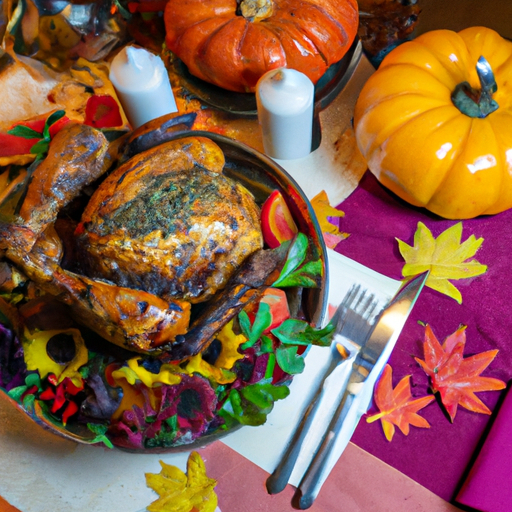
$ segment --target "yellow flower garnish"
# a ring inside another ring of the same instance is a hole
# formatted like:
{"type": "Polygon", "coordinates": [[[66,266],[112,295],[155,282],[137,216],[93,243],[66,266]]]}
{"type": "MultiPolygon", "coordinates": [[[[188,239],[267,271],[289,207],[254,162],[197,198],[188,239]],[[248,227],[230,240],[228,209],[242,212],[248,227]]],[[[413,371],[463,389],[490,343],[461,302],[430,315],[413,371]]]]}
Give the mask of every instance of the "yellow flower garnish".
{"type": "Polygon", "coordinates": [[[237,348],[248,340],[243,334],[236,335],[233,330],[233,320],[224,326],[216,337],[221,342],[221,351],[217,359],[213,365],[210,364],[203,359],[201,353],[189,359],[185,367],[185,371],[189,374],[197,373],[220,384],[227,384],[233,382],[236,378],[235,373],[229,371],[234,365],[237,360],[241,359],[245,356],[239,352],[237,348]]]}
{"type": "Polygon", "coordinates": [[[22,341],[25,362],[28,370],[34,371],[38,371],[41,378],[46,377],[49,373],[53,373],[57,378],[60,383],[66,377],[70,378],[76,386],[82,385],[82,377],[78,371],[80,367],[86,364],[88,360],[88,352],[83,339],[79,330],[71,328],[63,330],[35,331],[33,334],[26,328],[24,334],[22,341]],[[75,349],[75,354],[71,361],[60,363],[51,358],[47,350],[47,344],[53,337],[60,334],[70,335],[74,341],[75,349]]]}
{"type": "Polygon", "coordinates": [[[136,357],[127,361],[128,367],[123,367],[113,372],[112,375],[114,379],[125,378],[129,384],[133,385],[138,379],[145,385],[150,388],[163,384],[175,385],[181,383],[181,377],[177,372],[181,370],[176,365],[166,364],[162,364],[158,374],[150,372],[138,364],[140,357],[136,357]]]}
{"type": "Polygon", "coordinates": [[[236,378],[236,374],[225,369],[214,366],[203,360],[203,359],[201,354],[197,354],[188,361],[184,371],[190,374],[197,373],[220,384],[225,384],[233,382],[236,378]]]}
{"type": "Polygon", "coordinates": [[[216,367],[227,369],[231,369],[234,365],[236,361],[245,357],[238,350],[239,346],[247,341],[247,338],[242,334],[236,335],[233,331],[233,320],[232,320],[224,326],[217,336],[217,339],[222,343],[222,349],[215,363],[216,367]]]}

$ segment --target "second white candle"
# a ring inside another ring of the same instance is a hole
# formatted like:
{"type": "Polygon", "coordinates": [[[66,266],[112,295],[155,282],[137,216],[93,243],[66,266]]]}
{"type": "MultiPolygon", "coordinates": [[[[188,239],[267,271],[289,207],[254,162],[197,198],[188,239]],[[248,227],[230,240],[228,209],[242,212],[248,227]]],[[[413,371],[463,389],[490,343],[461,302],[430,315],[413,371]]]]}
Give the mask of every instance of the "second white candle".
{"type": "Polygon", "coordinates": [[[270,71],[261,77],[257,84],[256,91],[259,124],[261,129],[265,153],[275,159],[296,159],[305,157],[311,152],[313,124],[314,98],[314,85],[306,75],[296,70],[285,68],[279,68],[270,71]]]}

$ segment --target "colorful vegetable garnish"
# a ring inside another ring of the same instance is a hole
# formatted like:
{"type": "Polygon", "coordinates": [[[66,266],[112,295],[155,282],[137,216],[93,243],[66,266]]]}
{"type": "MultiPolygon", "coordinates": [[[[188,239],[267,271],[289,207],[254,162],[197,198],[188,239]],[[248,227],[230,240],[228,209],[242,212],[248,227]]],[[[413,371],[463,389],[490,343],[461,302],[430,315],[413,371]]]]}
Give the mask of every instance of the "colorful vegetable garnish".
{"type": "Polygon", "coordinates": [[[27,329],[22,340],[25,362],[29,371],[38,371],[41,378],[45,378],[50,373],[60,382],[66,378],[70,378],[77,387],[81,385],[82,379],[78,370],[88,362],[88,351],[79,329],[67,329],[65,330],[37,331],[32,334],[27,329]]]}
{"type": "Polygon", "coordinates": [[[263,294],[260,303],[268,304],[271,317],[271,324],[263,333],[267,333],[281,324],[290,317],[290,313],[288,305],[287,298],[285,291],[281,289],[272,287],[267,289],[263,294]]]}
{"type": "Polygon", "coordinates": [[[263,235],[265,243],[271,248],[276,248],[282,243],[293,238],[297,234],[298,229],[283,196],[278,190],[274,190],[266,200],[262,206],[261,215],[261,222],[263,235]]]}
{"type": "Polygon", "coordinates": [[[49,374],[47,377],[46,387],[39,395],[40,400],[51,402],[51,413],[60,415],[63,426],[66,426],[68,419],[79,411],[79,407],[74,397],[85,388],[82,381],[76,386],[69,377],[66,377],[60,382],[54,374],[49,374]]]}
{"type": "Polygon", "coordinates": [[[120,111],[119,105],[113,97],[109,95],[92,95],[87,101],[85,109],[85,118],[84,123],[99,129],[106,128],[120,127],[122,125],[123,121],[120,111]]]}
{"type": "Polygon", "coordinates": [[[48,150],[49,143],[52,137],[63,127],[69,122],[64,111],[56,111],[48,115],[46,115],[17,124],[8,130],[7,134],[0,133],[0,157],[19,155],[33,154],[38,159],[42,159],[48,150]]]}

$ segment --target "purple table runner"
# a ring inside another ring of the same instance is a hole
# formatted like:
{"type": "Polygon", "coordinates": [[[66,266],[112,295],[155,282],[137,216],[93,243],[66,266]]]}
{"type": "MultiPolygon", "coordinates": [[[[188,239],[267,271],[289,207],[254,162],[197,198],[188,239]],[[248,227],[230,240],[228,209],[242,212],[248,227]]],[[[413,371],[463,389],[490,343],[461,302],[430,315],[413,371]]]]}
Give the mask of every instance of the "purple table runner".
{"type": "MultiPolygon", "coordinates": [[[[510,272],[512,260],[512,209],[499,215],[463,221],[462,242],[472,234],[485,240],[473,259],[488,266],[487,272],[476,278],[452,281],[462,294],[462,304],[429,288],[424,289],[397,343],[389,362],[393,369],[393,386],[405,375],[411,375],[412,396],[423,396],[429,392],[427,376],[414,360],[414,355],[423,359],[422,346],[425,328],[417,322],[429,323],[441,343],[462,324],[467,325],[465,357],[491,349],[499,349],[498,356],[481,375],[498,378],[508,383],[512,378],[512,281],[510,272]]],[[[430,429],[412,427],[408,437],[397,430],[392,441],[386,441],[379,422],[368,424],[363,417],[352,439],[355,444],[413,479],[447,501],[453,501],[473,461],[476,449],[491,418],[487,415],[474,413],[459,406],[453,425],[445,415],[435,401],[419,413],[432,425],[430,429]]],[[[345,217],[339,220],[340,229],[351,235],[335,249],[340,253],[378,272],[395,279],[402,279],[401,272],[404,261],[399,252],[396,237],[411,245],[419,221],[423,222],[436,236],[457,222],[438,218],[424,210],[411,207],[383,188],[370,173],[366,173],[359,186],[338,208],[345,212],[345,217]]],[[[500,391],[477,393],[478,397],[492,410],[500,397],[500,391]]]]}
{"type": "Polygon", "coordinates": [[[512,420],[512,393],[509,389],[505,398],[499,409],[496,417],[482,447],[456,500],[457,502],[485,512],[510,512],[512,504],[512,434],[511,430],[512,420]]]}

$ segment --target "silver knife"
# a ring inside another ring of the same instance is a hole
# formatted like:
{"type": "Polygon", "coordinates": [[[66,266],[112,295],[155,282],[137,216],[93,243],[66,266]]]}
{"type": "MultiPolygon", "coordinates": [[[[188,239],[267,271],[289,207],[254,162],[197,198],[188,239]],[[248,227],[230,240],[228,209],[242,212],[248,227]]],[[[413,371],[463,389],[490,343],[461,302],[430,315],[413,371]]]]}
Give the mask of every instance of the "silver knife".
{"type": "Polygon", "coordinates": [[[307,509],[313,504],[323,483],[322,474],[324,466],[333,448],[336,435],[341,429],[355,397],[357,396],[386,347],[395,343],[428,277],[429,272],[425,272],[405,283],[390,302],[379,315],[360,351],[354,361],[349,379],[341,400],[332,418],[322,442],[298,487],[299,498],[298,503],[300,509],[307,509]]]}

